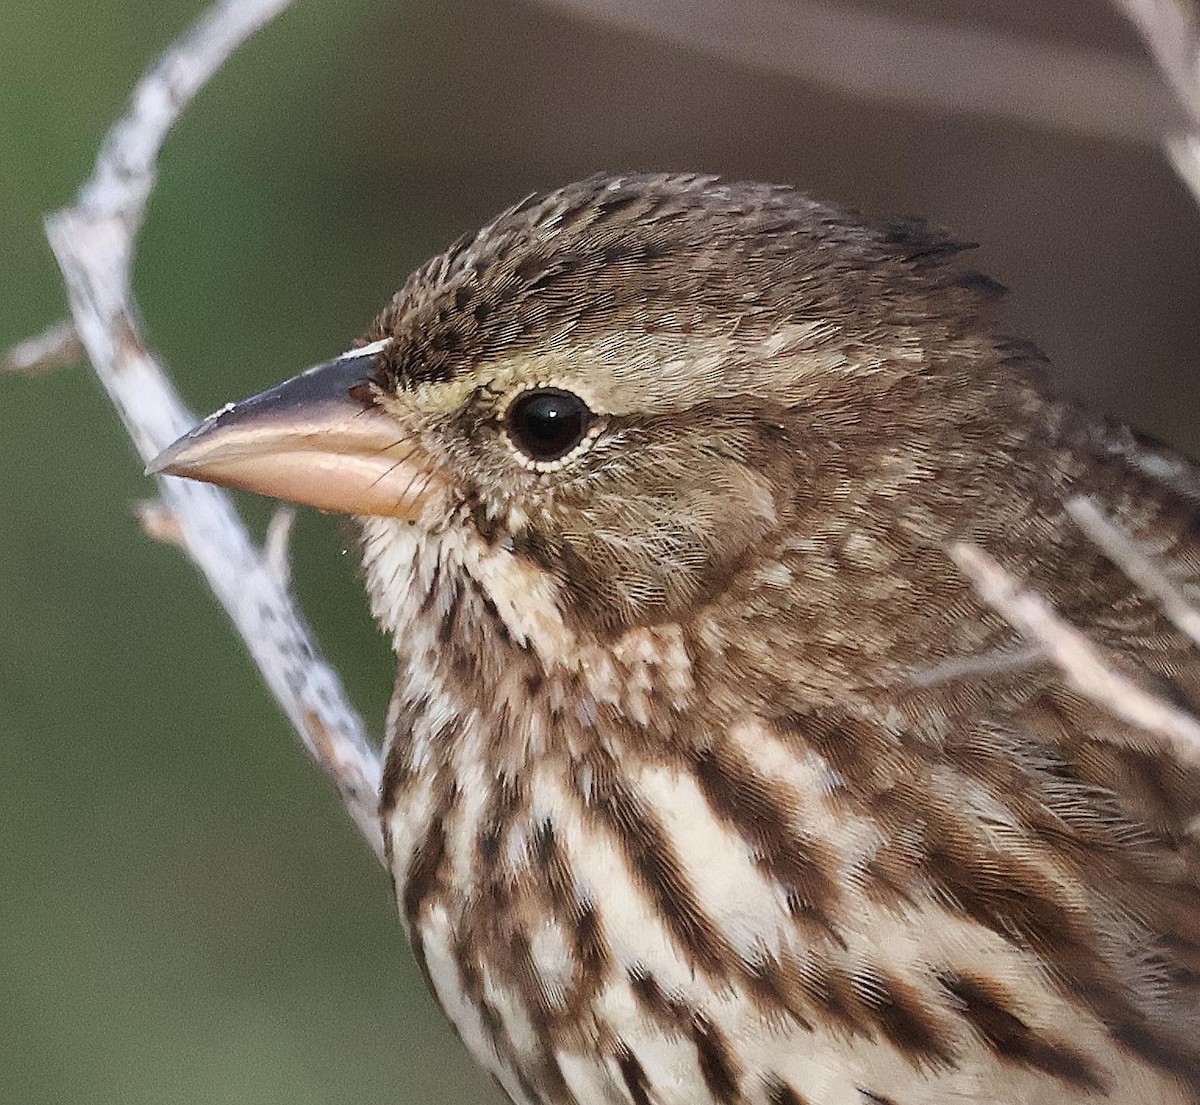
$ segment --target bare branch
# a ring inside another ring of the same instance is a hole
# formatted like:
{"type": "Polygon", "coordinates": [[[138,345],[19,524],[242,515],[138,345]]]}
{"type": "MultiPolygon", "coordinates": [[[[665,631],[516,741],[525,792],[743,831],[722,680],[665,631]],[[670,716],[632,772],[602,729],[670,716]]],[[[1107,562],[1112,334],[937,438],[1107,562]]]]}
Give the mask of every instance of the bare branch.
{"type": "MultiPolygon", "coordinates": [[[[129,287],[135,238],[155,182],[158,153],[165,136],[182,111],[236,48],[289,5],[292,0],[220,0],[141,78],[127,114],[112,128],[75,205],[52,215],[46,221],[47,236],[65,278],[74,325],[92,365],[145,462],[195,423],[139,332],[139,314],[129,287]]],[[[381,861],[383,852],[377,813],[381,765],[361,720],[348,701],[338,677],[322,655],[277,565],[285,542],[276,526],[272,557],[265,557],[255,546],[225,492],[203,484],[163,476],[159,481],[161,503],[142,513],[143,526],[182,545],[228,613],[270,689],[310,753],[332,778],[347,809],[381,861]]]]}
{"type": "Polygon", "coordinates": [[[66,320],[60,320],[36,335],[19,343],[8,350],[0,361],[0,371],[19,375],[34,376],[78,364],[85,359],[86,353],[73,324],[66,320]]]}
{"type": "Polygon", "coordinates": [[[1114,0],[1141,35],[1159,70],[1174,94],[1182,111],[1182,120],[1164,131],[1163,142],[1168,158],[1197,201],[1200,202],[1200,21],[1195,7],[1186,0],[1114,0]]]}
{"type": "Polygon", "coordinates": [[[128,243],[130,247],[157,177],[157,160],[166,135],[189,104],[226,61],[253,34],[292,5],[293,0],[218,0],[149,68],[135,88],[127,114],[117,121],[106,136],[90,179],[82,187],[75,210],[84,210],[95,218],[104,215],[121,217],[130,223],[128,243]]]}
{"type": "Polygon", "coordinates": [[[972,544],[960,542],[950,546],[950,555],[963,573],[970,579],[980,597],[1029,641],[1039,643],[1075,689],[1117,718],[1164,739],[1181,762],[1200,765],[1200,720],[1158,697],[1107,663],[1098,648],[1080,631],[1063,620],[1043,597],[1023,587],[990,556],[972,544]]]}
{"type": "Polygon", "coordinates": [[[536,0],[541,4],[691,49],[812,82],[855,97],[882,99],[941,112],[1004,118],[1039,127],[1085,135],[1145,143],[1159,143],[1178,120],[1179,111],[1148,66],[1123,57],[1016,38],[988,30],[959,26],[822,0],[636,0],[536,0]]]}
{"type": "Polygon", "coordinates": [[[1163,612],[1180,631],[1200,647],[1200,611],[1191,604],[1181,589],[1124,528],[1103,513],[1095,501],[1085,497],[1076,497],[1067,502],[1067,510],[1075,521],[1088,536],[1123,573],[1148,596],[1155,600],[1163,612]]]}

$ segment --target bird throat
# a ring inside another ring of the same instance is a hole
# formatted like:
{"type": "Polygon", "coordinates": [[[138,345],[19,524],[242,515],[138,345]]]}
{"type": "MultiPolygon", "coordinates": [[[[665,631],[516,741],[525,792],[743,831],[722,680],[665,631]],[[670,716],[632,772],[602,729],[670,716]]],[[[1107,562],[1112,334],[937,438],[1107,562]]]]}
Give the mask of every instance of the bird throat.
{"type": "MultiPolygon", "coordinates": [[[[689,656],[680,626],[674,623],[637,627],[602,641],[569,625],[562,615],[563,600],[557,580],[513,551],[492,545],[466,527],[433,534],[393,517],[360,519],[367,587],[374,616],[390,638],[400,663],[397,687],[411,681],[415,699],[424,688],[453,685],[462,691],[464,708],[490,710],[498,701],[513,696],[516,716],[528,715],[531,697],[542,698],[557,710],[560,700],[571,699],[578,724],[588,730],[604,715],[635,726],[647,726],[658,709],[679,710],[688,706],[694,690],[689,656]],[[532,686],[548,693],[532,695],[532,686]]],[[[535,723],[528,733],[512,735],[537,747],[535,723]]]]}

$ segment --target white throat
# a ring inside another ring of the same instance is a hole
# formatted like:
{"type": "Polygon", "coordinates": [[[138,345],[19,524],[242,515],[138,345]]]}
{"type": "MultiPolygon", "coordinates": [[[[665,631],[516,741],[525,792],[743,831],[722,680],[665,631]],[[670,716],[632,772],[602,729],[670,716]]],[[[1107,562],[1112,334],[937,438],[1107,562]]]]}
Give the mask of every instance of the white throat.
{"type": "Polygon", "coordinates": [[[569,665],[576,650],[575,634],[561,620],[558,583],[508,550],[487,545],[483,539],[464,529],[449,529],[434,535],[414,524],[396,518],[372,517],[361,519],[367,588],[373,613],[399,652],[408,634],[419,628],[417,623],[437,625],[449,613],[458,591],[449,581],[464,577],[489,599],[514,642],[532,648],[547,667],[569,665]]]}

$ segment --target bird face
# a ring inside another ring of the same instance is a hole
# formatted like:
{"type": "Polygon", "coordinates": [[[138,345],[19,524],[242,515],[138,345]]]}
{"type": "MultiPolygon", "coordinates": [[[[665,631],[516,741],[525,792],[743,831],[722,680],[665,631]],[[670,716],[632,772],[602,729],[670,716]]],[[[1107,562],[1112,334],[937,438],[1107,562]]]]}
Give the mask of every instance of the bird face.
{"type": "MultiPolygon", "coordinates": [[[[947,275],[942,261],[957,247],[901,230],[874,231],[789,189],[663,176],[595,179],[521,203],[414,274],[375,320],[362,347],[210,418],[160,457],[154,468],[352,514],[404,518],[430,536],[451,535],[502,549],[556,586],[565,620],[603,637],[634,625],[671,621],[720,595],[751,550],[862,492],[874,474],[920,464],[918,455],[883,460],[889,442],[915,422],[965,424],[986,390],[974,365],[971,389],[956,389],[955,363],[979,358],[978,285],[947,275]]],[[[922,424],[919,440],[936,443],[937,434],[922,424]]]]}

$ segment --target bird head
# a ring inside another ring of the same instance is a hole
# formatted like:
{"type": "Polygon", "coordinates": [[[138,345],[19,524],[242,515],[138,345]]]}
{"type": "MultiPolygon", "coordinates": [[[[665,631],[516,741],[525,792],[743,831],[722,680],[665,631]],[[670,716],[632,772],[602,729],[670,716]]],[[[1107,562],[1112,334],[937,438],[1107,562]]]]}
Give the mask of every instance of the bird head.
{"type": "Polygon", "coordinates": [[[688,176],[600,176],[521,202],[414,273],[378,316],[359,348],[208,418],[158,458],[151,470],[255,491],[356,516],[398,519],[429,540],[468,541],[500,552],[531,581],[553,589],[565,621],[600,636],[677,619],[720,596],[752,552],[819,527],[819,519],[866,503],[864,484],[897,487],[929,470],[931,452],[973,420],[995,421],[978,364],[996,359],[980,310],[992,286],[952,262],[959,247],[912,224],[873,226],[788,188],[688,176]]]}

